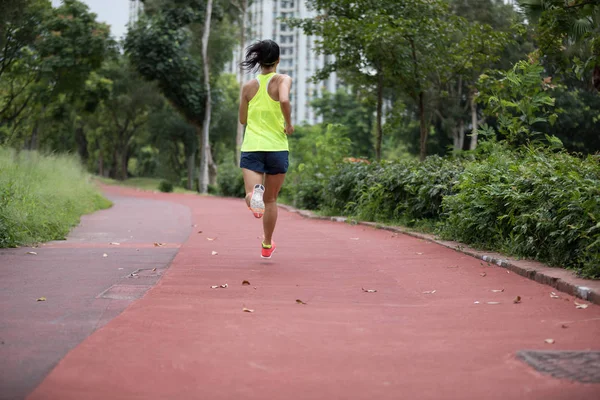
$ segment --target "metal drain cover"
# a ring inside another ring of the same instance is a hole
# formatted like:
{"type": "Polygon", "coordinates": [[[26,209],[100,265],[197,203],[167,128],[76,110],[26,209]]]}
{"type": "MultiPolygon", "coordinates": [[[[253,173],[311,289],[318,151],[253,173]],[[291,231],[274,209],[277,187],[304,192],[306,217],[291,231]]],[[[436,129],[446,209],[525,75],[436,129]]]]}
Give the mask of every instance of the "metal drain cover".
{"type": "Polygon", "coordinates": [[[600,351],[519,351],[516,356],[528,364],[538,371],[542,373],[550,375],[556,378],[567,379],[574,381],[585,383],[600,383],[600,351]]]}
{"type": "Polygon", "coordinates": [[[96,297],[101,298],[119,300],[134,300],[142,297],[145,293],[145,292],[152,287],[148,285],[133,285],[115,284],[96,297]]]}

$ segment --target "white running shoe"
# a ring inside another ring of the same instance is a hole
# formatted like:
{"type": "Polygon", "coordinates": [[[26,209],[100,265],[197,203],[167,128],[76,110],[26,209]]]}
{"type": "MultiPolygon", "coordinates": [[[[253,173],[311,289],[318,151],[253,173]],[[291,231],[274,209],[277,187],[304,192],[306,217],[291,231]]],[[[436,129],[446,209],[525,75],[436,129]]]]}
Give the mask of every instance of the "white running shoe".
{"type": "Polygon", "coordinates": [[[265,209],[265,205],[263,199],[265,189],[263,185],[257,184],[254,188],[250,202],[250,209],[253,213],[256,218],[260,218],[263,216],[265,209]]]}

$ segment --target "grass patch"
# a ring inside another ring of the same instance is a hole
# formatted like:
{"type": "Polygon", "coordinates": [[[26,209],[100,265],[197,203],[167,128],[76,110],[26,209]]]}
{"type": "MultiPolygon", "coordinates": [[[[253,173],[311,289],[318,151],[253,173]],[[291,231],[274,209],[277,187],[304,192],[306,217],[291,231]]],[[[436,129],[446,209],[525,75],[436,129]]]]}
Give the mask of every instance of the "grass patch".
{"type": "Polygon", "coordinates": [[[14,150],[0,147],[0,247],[14,247],[52,240],[64,239],[72,227],[76,226],[79,222],[81,215],[112,206],[110,202],[101,195],[75,156],[67,155],[42,155],[36,152],[23,151],[17,154],[14,150]]]}
{"type": "MultiPolygon", "coordinates": [[[[162,179],[158,178],[131,178],[124,181],[120,181],[108,178],[100,177],[96,177],[96,179],[102,183],[110,185],[114,185],[126,187],[135,188],[142,190],[155,191],[159,191],[159,186],[162,179]]],[[[197,192],[188,190],[178,186],[174,186],[173,193],[184,193],[197,194],[197,192]]]]}

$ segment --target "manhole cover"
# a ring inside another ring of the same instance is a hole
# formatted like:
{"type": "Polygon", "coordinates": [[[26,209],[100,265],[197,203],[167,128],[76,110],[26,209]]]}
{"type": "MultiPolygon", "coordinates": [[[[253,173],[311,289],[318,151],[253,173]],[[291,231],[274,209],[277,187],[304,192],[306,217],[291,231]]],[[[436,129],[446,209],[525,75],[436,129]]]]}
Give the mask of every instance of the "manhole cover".
{"type": "Polygon", "coordinates": [[[112,286],[100,294],[97,298],[102,298],[120,300],[134,300],[139,298],[143,296],[144,294],[151,286],[145,285],[121,285],[117,284],[112,286]]]}
{"type": "Polygon", "coordinates": [[[518,357],[538,371],[552,376],[556,378],[568,379],[579,382],[588,383],[600,383],[600,351],[519,351],[517,354],[518,357]]]}

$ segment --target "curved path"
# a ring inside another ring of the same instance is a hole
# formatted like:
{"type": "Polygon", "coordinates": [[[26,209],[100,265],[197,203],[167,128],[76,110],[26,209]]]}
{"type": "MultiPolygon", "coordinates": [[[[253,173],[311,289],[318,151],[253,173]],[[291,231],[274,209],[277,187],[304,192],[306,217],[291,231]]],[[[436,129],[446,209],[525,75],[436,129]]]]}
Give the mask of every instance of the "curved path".
{"type": "MultiPolygon", "coordinates": [[[[33,399],[406,399],[558,399],[595,398],[600,394],[600,384],[584,384],[542,375],[516,358],[517,351],[525,349],[558,350],[600,350],[600,306],[576,309],[573,297],[551,298],[549,288],[457,252],[414,238],[359,226],[312,220],[282,211],[276,234],[278,249],[271,261],[259,259],[261,226],[238,200],[184,195],[164,195],[109,188],[111,195],[135,196],[140,203],[150,199],[185,205],[191,210],[194,229],[159,282],[142,297],[68,353],[29,397],[33,399]],[[242,312],[242,307],[253,309],[254,313],[242,312]],[[519,304],[512,303],[517,295],[522,299],[519,304]],[[227,283],[228,288],[210,288],[227,283]],[[555,344],[544,343],[551,337],[555,344]]],[[[146,213],[145,219],[162,218],[162,214],[146,213]]],[[[157,254],[167,249],[148,247],[157,254]]],[[[148,224],[147,238],[153,237],[148,224]]]]}

